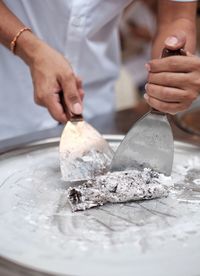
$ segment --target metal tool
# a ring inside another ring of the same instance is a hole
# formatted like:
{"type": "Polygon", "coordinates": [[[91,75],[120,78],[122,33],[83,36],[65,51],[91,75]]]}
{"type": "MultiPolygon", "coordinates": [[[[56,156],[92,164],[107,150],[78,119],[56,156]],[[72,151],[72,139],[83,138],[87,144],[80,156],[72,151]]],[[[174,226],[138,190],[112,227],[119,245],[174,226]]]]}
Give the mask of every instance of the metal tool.
{"type": "MultiPolygon", "coordinates": [[[[162,173],[166,175],[171,175],[173,162],[174,150],[173,136],[171,128],[167,118],[166,114],[158,111],[153,108],[138,121],[134,125],[130,130],[118,148],[115,154],[111,163],[111,171],[119,171],[138,168],[137,169],[141,170],[145,168],[150,168],[158,172],[162,173]]],[[[174,55],[186,55],[184,50],[180,49],[175,51],[169,50],[165,48],[162,53],[162,57],[166,57],[174,55]]]]}
{"type": "MultiPolygon", "coordinates": [[[[113,156],[113,151],[107,141],[103,138],[99,132],[86,122],[84,120],[82,115],[73,115],[71,119],[67,123],[63,131],[61,136],[59,149],[60,157],[60,166],[63,180],[70,182],[81,181],[87,180],[93,178],[97,175],[105,173],[109,170],[111,161],[113,156]]],[[[64,102],[63,94],[61,92],[61,102],[66,113],[67,113],[67,109],[64,102]]]]}
{"type": "MultiPolygon", "coordinates": [[[[60,173],[58,169],[58,141],[52,144],[51,140],[40,140],[40,145],[34,146],[26,145],[19,150],[0,155],[0,276],[17,276],[93,275],[97,276],[116,275],[131,275],[136,271],[141,276],[155,276],[155,272],[161,276],[177,275],[175,276],[199,275],[200,267],[200,225],[199,221],[200,213],[200,204],[198,179],[200,175],[200,168],[199,164],[200,156],[199,147],[175,141],[175,170],[172,177],[177,185],[172,190],[172,196],[163,199],[141,202],[131,202],[124,204],[113,204],[83,212],[72,213],[70,206],[67,202],[66,190],[71,184],[63,183],[60,179],[60,173]],[[179,237],[184,237],[187,246],[183,246],[183,240],[179,237]],[[85,254],[85,249],[96,254],[85,254]],[[25,268],[12,265],[13,261],[25,268]],[[169,260],[173,260],[173,267],[169,265],[169,260]],[[37,272],[31,272],[30,267],[35,268],[37,272]],[[169,269],[163,271],[163,265],[169,269]],[[149,251],[144,255],[144,249],[149,251]],[[102,263],[106,264],[102,269],[102,263]],[[5,261],[1,261],[3,256],[5,261]],[[9,258],[12,262],[7,262],[9,258]]],[[[119,137],[108,135],[115,149],[121,141],[119,137]]]]}

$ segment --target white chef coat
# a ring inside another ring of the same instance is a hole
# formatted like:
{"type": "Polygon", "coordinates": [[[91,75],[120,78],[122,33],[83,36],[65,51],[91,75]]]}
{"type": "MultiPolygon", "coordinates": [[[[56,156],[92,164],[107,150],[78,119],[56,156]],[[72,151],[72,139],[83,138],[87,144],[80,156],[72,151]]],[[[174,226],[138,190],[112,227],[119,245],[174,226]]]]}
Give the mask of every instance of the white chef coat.
{"type": "MultiPolygon", "coordinates": [[[[120,13],[132,0],[4,0],[5,3],[21,20],[26,26],[31,27],[34,33],[53,47],[61,52],[71,63],[75,72],[83,79],[85,94],[84,107],[86,120],[96,115],[108,112],[112,110],[114,106],[114,86],[118,73],[120,60],[117,21],[120,13]]],[[[28,67],[17,57],[0,45],[0,139],[6,138],[55,126],[57,122],[53,120],[46,109],[36,105],[33,100],[33,87],[28,67]]]]}

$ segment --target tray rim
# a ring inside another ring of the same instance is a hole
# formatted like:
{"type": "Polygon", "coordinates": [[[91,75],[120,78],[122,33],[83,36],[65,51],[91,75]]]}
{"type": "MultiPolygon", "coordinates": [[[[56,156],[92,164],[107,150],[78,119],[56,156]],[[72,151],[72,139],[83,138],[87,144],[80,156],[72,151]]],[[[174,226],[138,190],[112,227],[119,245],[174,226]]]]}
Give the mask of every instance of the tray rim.
{"type": "MultiPolygon", "coordinates": [[[[51,138],[46,138],[42,139],[38,138],[37,141],[31,142],[26,142],[22,144],[18,145],[14,143],[12,144],[14,145],[9,145],[7,148],[6,145],[4,150],[3,147],[5,144],[4,140],[2,145],[0,140],[0,156],[7,155],[7,154],[10,155],[13,153],[16,155],[17,152],[24,150],[28,150],[41,147],[42,145],[48,147],[52,145],[53,146],[59,145],[60,137],[53,137],[51,138]]],[[[123,139],[125,136],[126,135],[106,134],[101,135],[110,143],[120,143],[123,139]]],[[[200,147],[197,145],[185,142],[174,140],[174,143],[175,151],[177,147],[186,147],[192,149],[200,149],[200,147]]],[[[18,136],[16,141],[18,141],[18,136]]],[[[13,142],[15,142],[14,140],[13,138],[13,142]]]]}
{"type": "MultiPolygon", "coordinates": [[[[19,152],[23,154],[27,150],[37,150],[45,146],[45,147],[58,146],[60,138],[61,137],[52,137],[54,138],[40,139],[36,142],[30,143],[25,143],[23,147],[11,149],[0,153],[0,157],[11,157],[16,156],[19,152]]],[[[13,268],[14,270],[16,265],[19,270],[21,270],[24,276],[25,276],[27,272],[32,276],[54,276],[58,275],[46,270],[37,270],[37,268],[33,266],[29,266],[20,262],[17,261],[11,258],[5,257],[0,254],[0,272],[1,270],[1,263],[4,263],[3,268],[5,268],[7,262],[8,268],[7,266],[8,272],[10,267],[12,267],[11,270],[11,275],[15,275],[12,271],[13,268]]],[[[196,145],[191,145],[193,144],[178,141],[174,141],[175,148],[175,152],[179,147],[183,147],[186,149],[194,149],[192,150],[199,149],[200,151],[200,147],[196,145]]],[[[110,135],[103,135],[103,136],[108,142],[113,143],[117,143],[121,142],[125,135],[118,135],[112,134],[110,135]]],[[[61,276],[73,276],[70,274],[58,274],[61,276]]]]}

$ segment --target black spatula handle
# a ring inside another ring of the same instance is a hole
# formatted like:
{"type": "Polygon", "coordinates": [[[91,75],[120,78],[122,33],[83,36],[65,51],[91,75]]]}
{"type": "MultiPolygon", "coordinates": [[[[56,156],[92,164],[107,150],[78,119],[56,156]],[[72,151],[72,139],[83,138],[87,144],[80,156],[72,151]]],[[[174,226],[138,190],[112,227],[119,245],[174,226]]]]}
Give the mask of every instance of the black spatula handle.
{"type": "MultiPolygon", "coordinates": [[[[182,49],[173,50],[165,48],[164,48],[162,52],[162,58],[173,56],[175,56],[180,55],[185,56],[187,55],[185,51],[183,50],[185,49],[180,48],[182,49]]],[[[165,113],[159,111],[153,108],[151,110],[152,114],[153,113],[161,115],[165,115],[165,113]]]]}
{"type": "Polygon", "coordinates": [[[186,56],[186,52],[182,48],[177,50],[172,50],[165,48],[164,48],[162,52],[162,58],[168,57],[171,56],[177,56],[179,55],[186,56]]]}
{"type": "Polygon", "coordinates": [[[70,121],[81,121],[83,120],[83,116],[82,114],[76,115],[78,114],[73,114],[71,111],[70,113],[65,102],[64,97],[63,91],[60,91],[59,95],[60,99],[60,102],[62,106],[64,111],[68,118],[70,118],[70,121]]]}

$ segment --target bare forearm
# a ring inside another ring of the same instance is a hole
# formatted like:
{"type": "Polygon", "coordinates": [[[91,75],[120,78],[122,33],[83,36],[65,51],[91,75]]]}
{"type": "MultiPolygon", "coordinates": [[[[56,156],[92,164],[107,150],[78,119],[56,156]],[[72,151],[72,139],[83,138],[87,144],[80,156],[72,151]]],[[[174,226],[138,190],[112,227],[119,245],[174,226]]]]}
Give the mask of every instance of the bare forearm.
{"type": "Polygon", "coordinates": [[[10,47],[10,43],[18,31],[24,27],[25,27],[23,23],[7,8],[3,2],[4,1],[0,1],[0,42],[5,46],[8,48],[10,47]]]}
{"type": "MultiPolygon", "coordinates": [[[[14,15],[7,7],[2,0],[0,0],[0,43],[2,44],[9,49],[10,49],[10,44],[13,39],[16,35],[22,28],[26,27],[21,20],[14,15]]],[[[17,41],[15,53],[23,59],[26,63],[30,63],[35,50],[40,41],[35,35],[30,32],[25,32],[20,35],[20,36],[17,41]]]]}
{"type": "Polygon", "coordinates": [[[0,41],[5,47],[10,48],[10,44],[16,36],[17,38],[15,46],[15,53],[25,61],[29,67],[33,81],[34,91],[34,98],[36,103],[47,108],[52,117],[61,122],[66,122],[71,116],[71,114],[82,114],[82,102],[84,94],[81,81],[75,75],[68,60],[61,54],[39,38],[30,31],[22,31],[26,26],[9,10],[2,0],[0,0],[0,41]],[[61,103],[59,94],[61,90],[64,95],[64,100],[68,110],[66,114],[61,103]],[[18,38],[16,34],[20,34],[18,38]]]}
{"type": "Polygon", "coordinates": [[[145,98],[152,107],[163,112],[173,114],[187,109],[198,96],[199,94],[199,59],[191,54],[191,53],[195,51],[196,37],[196,2],[188,3],[178,3],[167,0],[160,0],[159,5],[158,22],[159,26],[153,49],[153,56],[155,59],[150,61],[147,66],[149,72],[148,77],[148,83],[146,86],[146,91],[145,98]],[[183,48],[187,51],[185,56],[174,56],[163,58],[158,58],[161,56],[161,52],[164,47],[166,47],[171,50],[175,50],[183,48]]]}
{"type": "Polygon", "coordinates": [[[196,2],[189,3],[178,3],[168,0],[159,0],[158,7],[158,16],[157,23],[158,27],[156,35],[154,40],[152,52],[152,58],[156,58],[160,57],[162,49],[165,45],[165,41],[167,37],[172,36],[176,36],[178,33],[183,32],[186,34],[186,40],[185,49],[191,52],[195,52],[196,42],[196,20],[195,22],[196,14],[196,2]]]}

